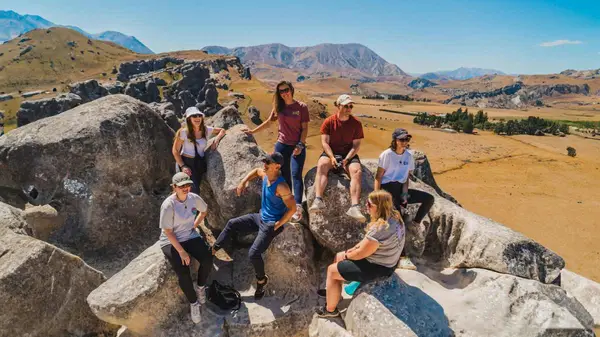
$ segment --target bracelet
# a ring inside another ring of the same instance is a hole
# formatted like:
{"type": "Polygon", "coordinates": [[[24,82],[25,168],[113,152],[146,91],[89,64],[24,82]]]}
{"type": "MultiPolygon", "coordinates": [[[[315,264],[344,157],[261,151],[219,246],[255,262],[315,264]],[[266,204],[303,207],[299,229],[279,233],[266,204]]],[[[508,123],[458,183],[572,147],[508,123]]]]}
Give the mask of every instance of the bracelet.
{"type": "Polygon", "coordinates": [[[296,147],[302,150],[303,148],[304,150],[306,146],[305,145],[303,142],[299,141],[296,145],[296,147]]]}

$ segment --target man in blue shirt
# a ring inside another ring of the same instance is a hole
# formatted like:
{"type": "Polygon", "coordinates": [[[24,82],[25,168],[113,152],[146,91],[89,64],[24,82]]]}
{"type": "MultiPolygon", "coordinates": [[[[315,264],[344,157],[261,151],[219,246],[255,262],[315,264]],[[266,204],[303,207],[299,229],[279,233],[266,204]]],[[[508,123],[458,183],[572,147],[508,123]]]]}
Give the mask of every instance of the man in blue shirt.
{"type": "Polygon", "coordinates": [[[235,232],[247,233],[252,232],[258,232],[257,236],[249,250],[249,258],[255,270],[257,281],[255,296],[256,301],[260,299],[265,295],[265,289],[269,279],[265,273],[264,262],[261,254],[266,251],[274,237],[278,235],[283,229],[283,225],[290,220],[296,211],[296,203],[290,188],[281,175],[280,169],[284,162],[283,156],[277,151],[263,158],[264,167],[255,169],[248,173],[236,189],[239,197],[247,187],[249,182],[257,178],[262,178],[262,187],[261,208],[260,212],[246,215],[229,220],[213,246],[213,254],[220,249],[225,241],[235,232]]]}

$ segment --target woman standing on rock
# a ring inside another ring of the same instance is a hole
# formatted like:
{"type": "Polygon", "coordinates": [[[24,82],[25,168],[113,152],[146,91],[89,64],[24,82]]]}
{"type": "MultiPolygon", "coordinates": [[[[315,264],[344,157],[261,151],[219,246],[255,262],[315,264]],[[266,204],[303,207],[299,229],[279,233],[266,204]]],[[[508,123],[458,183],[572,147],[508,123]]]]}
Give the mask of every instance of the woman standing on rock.
{"type": "Polygon", "coordinates": [[[193,182],[192,192],[198,194],[202,177],[206,170],[205,152],[209,136],[213,135],[217,135],[217,137],[211,146],[212,150],[216,149],[220,141],[225,134],[225,130],[221,128],[211,127],[205,125],[204,114],[195,107],[191,107],[186,110],[185,117],[185,125],[177,131],[172,149],[172,153],[181,172],[185,173],[191,177],[193,182]]]}
{"type": "MultiPolygon", "coordinates": [[[[382,189],[387,191],[392,195],[394,204],[398,211],[410,204],[420,203],[421,204],[411,224],[418,229],[434,202],[434,198],[431,194],[421,191],[413,189],[409,189],[409,175],[415,168],[414,159],[412,153],[408,150],[410,141],[412,137],[405,128],[396,128],[392,135],[392,141],[390,147],[381,153],[378,163],[378,168],[375,179],[374,188],[376,191],[382,189]]],[[[403,268],[408,269],[417,269],[410,260],[403,258],[401,262],[403,268]]]]}
{"type": "Polygon", "coordinates": [[[205,301],[205,284],[212,268],[213,259],[210,247],[203,237],[195,230],[200,224],[207,214],[207,206],[203,199],[196,194],[190,192],[193,182],[187,174],[180,172],[173,176],[172,181],[173,194],[162,203],[160,215],[160,226],[162,230],[159,240],[160,247],[177,275],[180,287],[190,303],[192,320],[195,324],[200,322],[200,304],[205,301]],[[200,263],[196,289],[194,286],[189,267],[191,262],[190,255],[200,263]]]}
{"type": "Polygon", "coordinates": [[[284,158],[284,163],[281,169],[282,175],[288,185],[293,188],[294,197],[297,205],[296,212],[292,218],[292,221],[297,222],[301,220],[302,215],[303,180],[302,175],[306,154],[305,143],[308,131],[308,124],[310,120],[308,108],[306,104],[294,99],[294,88],[290,82],[286,81],[281,81],[277,86],[273,98],[273,108],[269,117],[266,121],[252,130],[246,130],[246,134],[253,134],[258,132],[268,126],[272,121],[278,121],[278,139],[275,145],[274,151],[282,154],[284,158]]]}
{"type": "Polygon", "coordinates": [[[315,309],[319,317],[334,317],[340,315],[337,306],[341,298],[342,285],[344,281],[351,281],[366,282],[377,278],[390,276],[394,271],[399,260],[405,241],[405,228],[399,213],[393,206],[392,196],[387,191],[379,190],[369,194],[366,205],[370,215],[371,221],[366,227],[366,233],[365,238],[352,248],[342,252],[337,253],[333,264],[329,265],[327,270],[326,291],[320,290],[319,295],[326,295],[326,305],[315,309]]]}

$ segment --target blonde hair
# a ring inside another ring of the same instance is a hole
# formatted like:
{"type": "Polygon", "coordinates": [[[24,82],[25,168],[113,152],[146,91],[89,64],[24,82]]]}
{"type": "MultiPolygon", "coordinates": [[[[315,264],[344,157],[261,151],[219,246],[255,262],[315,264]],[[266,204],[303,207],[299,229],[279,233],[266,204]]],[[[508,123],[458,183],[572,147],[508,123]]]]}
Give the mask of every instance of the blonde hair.
{"type": "Polygon", "coordinates": [[[389,227],[388,219],[392,217],[401,223],[403,223],[403,221],[399,211],[394,208],[393,199],[392,195],[388,192],[384,190],[372,191],[368,196],[368,199],[370,203],[377,207],[376,212],[376,216],[372,218],[370,223],[366,227],[366,232],[370,231],[374,227],[380,229],[382,226],[389,227]]]}

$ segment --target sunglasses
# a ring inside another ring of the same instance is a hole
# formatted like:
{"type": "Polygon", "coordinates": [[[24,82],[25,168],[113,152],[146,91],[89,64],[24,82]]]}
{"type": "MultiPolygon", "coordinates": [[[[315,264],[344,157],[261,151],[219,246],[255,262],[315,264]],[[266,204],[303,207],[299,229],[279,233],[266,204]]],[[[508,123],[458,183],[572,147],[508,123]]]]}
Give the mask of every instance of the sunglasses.
{"type": "Polygon", "coordinates": [[[353,105],[351,104],[347,104],[349,105],[344,105],[344,108],[349,109],[353,109],[353,105]]]}
{"type": "Polygon", "coordinates": [[[197,114],[199,115],[193,115],[189,117],[194,118],[200,118],[198,117],[202,118],[205,116],[201,115],[197,114]]]}
{"type": "Polygon", "coordinates": [[[280,89],[277,91],[281,94],[284,94],[289,92],[291,91],[290,88],[286,88],[282,89],[280,89]]]}

